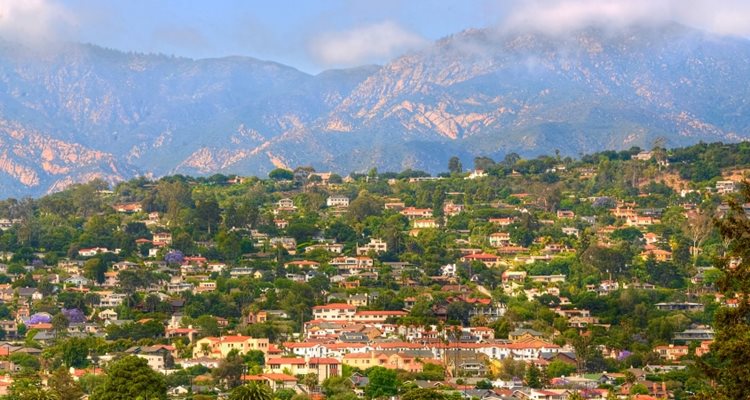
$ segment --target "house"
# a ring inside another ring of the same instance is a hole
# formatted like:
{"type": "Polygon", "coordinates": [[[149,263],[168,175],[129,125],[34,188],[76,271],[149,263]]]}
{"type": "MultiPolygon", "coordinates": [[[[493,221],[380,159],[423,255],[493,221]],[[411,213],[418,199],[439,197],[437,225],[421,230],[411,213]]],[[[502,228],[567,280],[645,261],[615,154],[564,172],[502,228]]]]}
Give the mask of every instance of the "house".
{"type": "Polygon", "coordinates": [[[118,319],[118,313],[111,309],[106,309],[100,312],[99,312],[98,316],[101,320],[105,320],[114,321],[118,319]]]}
{"type": "Polygon", "coordinates": [[[683,357],[689,354],[689,350],[687,345],[678,345],[670,344],[663,346],[655,346],[654,350],[661,358],[670,361],[679,361],[683,357]]]}
{"type": "Polygon", "coordinates": [[[508,217],[506,218],[491,218],[487,221],[489,222],[496,225],[503,227],[507,227],[514,223],[516,219],[516,218],[512,217],[508,217]]]}
{"type": "Polygon", "coordinates": [[[258,375],[243,375],[242,380],[262,383],[267,385],[274,391],[281,389],[296,389],[298,381],[296,377],[282,373],[265,373],[258,375]]]}
{"type": "Polygon", "coordinates": [[[660,221],[656,218],[649,216],[630,215],[626,218],[625,225],[629,227],[645,227],[653,225],[660,221]]]}
{"type": "Polygon", "coordinates": [[[724,180],[720,181],[717,181],[715,187],[717,193],[722,194],[726,194],[735,192],[737,190],[735,182],[730,180],[724,180]]]}
{"type": "Polygon", "coordinates": [[[295,261],[292,261],[284,264],[284,269],[289,269],[290,267],[294,267],[302,269],[316,269],[320,267],[320,263],[319,263],[315,261],[303,260],[299,260],[295,261]]]}
{"type": "Polygon", "coordinates": [[[709,352],[710,352],[710,345],[714,342],[711,340],[707,340],[705,341],[701,341],[700,346],[695,349],[695,353],[696,357],[701,357],[709,352]]]}
{"type": "Polygon", "coordinates": [[[481,169],[475,169],[467,176],[464,178],[471,180],[486,177],[487,175],[486,171],[485,171],[481,169]]]}
{"type": "Polygon", "coordinates": [[[438,222],[434,219],[429,218],[431,219],[417,219],[413,220],[413,227],[416,229],[431,229],[438,228],[439,226],[438,222]]]}
{"type": "Polygon", "coordinates": [[[361,256],[366,255],[371,251],[379,254],[387,252],[388,247],[386,242],[380,239],[371,238],[369,243],[362,246],[357,246],[356,250],[356,254],[361,256]]]}
{"type": "Polygon", "coordinates": [[[465,210],[465,206],[461,204],[456,204],[452,201],[448,201],[444,204],[443,209],[443,211],[444,215],[449,216],[454,216],[459,214],[465,210]]]}
{"type": "Polygon", "coordinates": [[[448,264],[441,267],[441,275],[445,277],[455,277],[457,272],[457,268],[456,264],[448,264]]]}
{"type": "Polygon", "coordinates": [[[295,210],[296,208],[292,199],[288,198],[281,198],[276,204],[277,209],[282,210],[295,210]]]}
{"type": "Polygon", "coordinates": [[[485,253],[479,253],[477,254],[471,254],[465,255],[461,257],[461,261],[464,262],[469,263],[473,261],[478,261],[484,263],[488,267],[494,267],[500,265],[501,257],[496,255],[485,253]]]}
{"type": "Polygon", "coordinates": [[[66,279],[64,282],[67,285],[72,285],[78,287],[84,286],[88,286],[91,282],[89,279],[84,277],[80,275],[75,275],[66,279]]]}
{"type": "Polygon", "coordinates": [[[430,208],[422,208],[409,207],[402,209],[400,213],[405,216],[410,220],[430,218],[433,216],[433,210],[430,208]]]}
{"type": "Polygon", "coordinates": [[[296,252],[297,243],[295,239],[291,237],[274,237],[269,240],[270,247],[274,247],[281,246],[291,254],[295,254],[296,252]]]}
{"type": "Polygon", "coordinates": [[[334,196],[329,196],[326,201],[326,205],[329,207],[348,207],[350,202],[350,200],[347,196],[341,195],[332,195],[334,196]]]}
{"type": "Polygon", "coordinates": [[[489,242],[490,246],[495,247],[501,247],[506,246],[512,244],[511,242],[510,233],[506,232],[498,232],[490,234],[489,238],[489,242]]]}
{"type": "Polygon", "coordinates": [[[530,275],[529,277],[532,282],[553,283],[564,283],[566,280],[566,276],[558,274],[559,275],[530,275]]]}
{"type": "Polygon", "coordinates": [[[341,272],[346,272],[352,274],[357,274],[363,271],[371,270],[374,265],[374,260],[369,257],[360,256],[356,257],[343,256],[341,257],[336,257],[329,262],[330,265],[337,268],[341,272]]]}
{"type": "Polygon", "coordinates": [[[321,250],[326,251],[330,253],[337,254],[342,254],[344,246],[343,244],[331,243],[319,243],[321,244],[316,244],[305,247],[305,253],[311,252],[317,250],[321,250]]]}
{"type": "Polygon", "coordinates": [[[158,212],[150,212],[148,215],[147,219],[145,222],[146,225],[151,225],[158,224],[160,220],[160,213],[158,212]]]}
{"type": "Polygon", "coordinates": [[[517,283],[522,284],[525,280],[527,275],[527,271],[517,271],[507,270],[503,272],[501,277],[502,283],[505,285],[513,283],[517,283]]]}
{"type": "Polygon", "coordinates": [[[351,320],[356,312],[356,308],[355,306],[343,303],[333,303],[326,305],[312,307],[313,319],[318,320],[351,320]]]}
{"type": "Polygon", "coordinates": [[[541,339],[544,337],[543,333],[537,331],[532,329],[517,329],[510,332],[508,336],[510,340],[515,342],[533,339],[541,339]]]}
{"type": "Polygon", "coordinates": [[[556,213],[557,218],[560,219],[573,219],[575,218],[575,214],[573,211],[567,210],[558,210],[556,213]]]}
{"type": "Polygon", "coordinates": [[[164,371],[174,367],[174,359],[171,353],[174,351],[174,347],[165,345],[156,345],[152,346],[133,346],[124,352],[146,360],[149,367],[156,371],[164,371]]]}
{"type": "Polygon", "coordinates": [[[144,211],[140,203],[124,203],[120,204],[116,204],[114,207],[115,211],[119,213],[133,213],[140,212],[144,211]]]}
{"type": "Polygon", "coordinates": [[[680,342],[700,341],[713,340],[714,338],[714,331],[710,328],[705,328],[698,327],[691,329],[685,329],[684,331],[675,333],[674,340],[680,342]]]}
{"type": "Polygon", "coordinates": [[[341,369],[341,362],[334,358],[312,357],[310,358],[270,358],[266,360],[264,373],[279,373],[283,371],[288,371],[290,375],[306,375],[311,373],[317,375],[319,384],[329,378],[339,376],[341,369]]]}
{"type": "MultiPolygon", "coordinates": [[[[79,256],[84,257],[92,257],[97,255],[101,253],[109,253],[111,252],[108,248],[104,247],[95,247],[93,248],[84,248],[79,250],[78,252],[79,256]]],[[[115,254],[118,253],[116,250],[115,254]]]]}
{"type": "Polygon", "coordinates": [[[19,219],[14,219],[0,218],[0,230],[4,231],[9,229],[13,227],[13,225],[18,224],[22,221],[19,219]]]}
{"type": "Polygon", "coordinates": [[[172,243],[172,234],[168,232],[158,232],[160,233],[155,233],[154,232],[152,241],[155,247],[156,246],[161,247],[166,246],[170,246],[172,243]]]}
{"type": "Polygon", "coordinates": [[[645,260],[653,256],[655,260],[661,262],[667,262],[672,260],[672,252],[667,250],[657,249],[649,249],[651,250],[646,250],[640,253],[641,258],[645,260]]]}
{"type": "Polygon", "coordinates": [[[579,229],[572,227],[563,227],[562,230],[563,234],[570,236],[580,237],[579,236],[580,234],[579,229]]]}
{"type": "Polygon", "coordinates": [[[255,338],[247,336],[223,336],[219,337],[206,337],[196,341],[193,351],[193,358],[202,357],[217,358],[224,359],[230,351],[236,350],[241,354],[245,354],[252,350],[258,350],[266,354],[269,350],[269,340],[266,338],[255,338]]]}
{"type": "Polygon", "coordinates": [[[193,292],[196,293],[201,293],[212,292],[216,290],[217,286],[216,281],[201,281],[203,282],[198,282],[198,285],[194,288],[193,292]]]}

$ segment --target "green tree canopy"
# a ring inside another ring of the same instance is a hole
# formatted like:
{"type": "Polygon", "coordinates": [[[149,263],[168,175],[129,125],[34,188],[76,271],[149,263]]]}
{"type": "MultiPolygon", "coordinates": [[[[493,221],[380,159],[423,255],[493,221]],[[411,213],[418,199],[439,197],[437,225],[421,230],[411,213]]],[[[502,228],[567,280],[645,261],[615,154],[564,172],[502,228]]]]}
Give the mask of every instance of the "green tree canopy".
{"type": "Polygon", "coordinates": [[[127,356],[113,363],[107,369],[107,377],[102,386],[97,387],[91,397],[92,400],[132,400],[138,398],[160,400],[167,400],[167,388],[163,376],[151,369],[148,365],[146,360],[135,356],[127,356]]]}

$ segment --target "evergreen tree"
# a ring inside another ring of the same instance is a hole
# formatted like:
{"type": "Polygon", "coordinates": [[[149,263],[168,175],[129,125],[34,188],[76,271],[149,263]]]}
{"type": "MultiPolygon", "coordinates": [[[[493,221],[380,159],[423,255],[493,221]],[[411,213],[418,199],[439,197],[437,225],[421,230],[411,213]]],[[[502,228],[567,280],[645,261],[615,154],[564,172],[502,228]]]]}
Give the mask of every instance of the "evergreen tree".
{"type": "Polygon", "coordinates": [[[525,378],[526,385],[532,388],[537,389],[542,387],[542,376],[541,372],[537,366],[532,363],[527,369],[526,373],[525,378]]]}
{"type": "Polygon", "coordinates": [[[56,369],[48,379],[48,385],[51,389],[51,392],[56,395],[57,400],[80,400],[84,394],[80,385],[74,381],[69,372],[66,368],[61,366],[60,368],[56,369]]]}
{"type": "Polygon", "coordinates": [[[448,165],[448,169],[451,174],[459,174],[463,171],[462,166],[462,164],[459,158],[455,156],[454,156],[450,158],[448,165]]]}

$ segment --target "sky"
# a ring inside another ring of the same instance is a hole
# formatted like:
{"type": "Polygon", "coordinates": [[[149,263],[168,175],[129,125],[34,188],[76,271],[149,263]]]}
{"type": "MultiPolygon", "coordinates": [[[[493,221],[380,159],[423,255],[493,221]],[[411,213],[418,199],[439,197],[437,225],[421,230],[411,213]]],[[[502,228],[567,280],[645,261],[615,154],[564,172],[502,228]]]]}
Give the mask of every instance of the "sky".
{"type": "Polygon", "coordinates": [[[329,68],[349,67],[366,64],[381,64],[403,53],[423,48],[439,38],[471,28],[512,29],[534,28],[559,33],[594,22],[615,26],[644,22],[674,21],[716,33],[750,37],[750,0],[399,0],[122,0],[0,0],[0,37],[32,44],[65,41],[83,42],[121,50],[199,58],[239,55],[280,62],[310,73],[316,73],[329,68]]]}

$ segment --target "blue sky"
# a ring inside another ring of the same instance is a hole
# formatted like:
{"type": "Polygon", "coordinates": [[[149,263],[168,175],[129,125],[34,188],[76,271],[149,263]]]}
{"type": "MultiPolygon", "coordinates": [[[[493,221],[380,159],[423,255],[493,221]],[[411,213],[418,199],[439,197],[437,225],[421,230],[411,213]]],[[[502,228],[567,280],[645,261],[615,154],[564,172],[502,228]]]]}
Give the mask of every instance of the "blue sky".
{"type": "Polygon", "coordinates": [[[553,33],[593,22],[603,22],[610,25],[671,20],[718,33],[750,37],[750,0],[400,0],[201,0],[0,0],[0,37],[32,43],[62,40],[91,43],[120,50],[159,53],[196,58],[242,55],[280,62],[313,73],[329,68],[346,67],[372,63],[383,63],[403,53],[429,45],[432,41],[468,28],[505,27],[546,29],[553,33]]]}
{"type": "Polygon", "coordinates": [[[324,68],[384,62],[398,53],[470,27],[482,27],[496,23],[502,8],[496,2],[484,0],[452,1],[392,0],[366,1],[324,0],[235,1],[231,0],[198,1],[184,0],[153,1],[143,0],[114,1],[64,0],[59,3],[76,17],[74,39],[124,50],[164,53],[199,58],[232,55],[244,55],[281,62],[309,72],[316,72],[324,68]],[[342,49],[326,49],[324,44],[347,34],[360,34],[363,38],[349,37],[350,47],[356,47],[358,40],[364,40],[364,51],[357,51],[342,44],[342,49]],[[371,43],[367,35],[390,38],[387,43],[371,43]]]}

